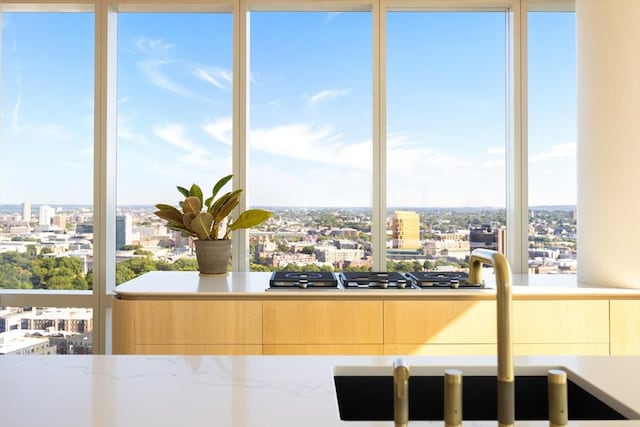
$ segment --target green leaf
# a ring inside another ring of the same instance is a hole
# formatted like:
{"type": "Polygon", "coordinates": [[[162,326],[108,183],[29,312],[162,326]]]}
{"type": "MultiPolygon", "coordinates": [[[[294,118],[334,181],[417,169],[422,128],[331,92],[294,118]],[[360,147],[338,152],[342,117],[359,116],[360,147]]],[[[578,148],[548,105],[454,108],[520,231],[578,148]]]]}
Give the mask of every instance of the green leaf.
{"type": "Polygon", "coordinates": [[[244,211],[237,219],[237,220],[227,226],[231,230],[235,230],[239,229],[250,228],[260,224],[265,221],[272,216],[272,213],[268,211],[260,209],[252,209],[244,211]]]}
{"type": "Polygon", "coordinates": [[[217,182],[213,188],[211,199],[215,199],[215,198],[222,187],[228,182],[232,179],[233,175],[231,174],[222,178],[217,182]]]}
{"type": "MultiPolygon", "coordinates": [[[[173,207],[169,206],[168,208],[163,209],[154,212],[155,215],[165,220],[169,221],[178,222],[182,222],[182,213],[177,209],[173,207]]],[[[156,207],[160,208],[163,205],[157,205],[156,207]]]]}
{"type": "Polygon", "coordinates": [[[202,203],[200,199],[195,196],[191,196],[186,198],[182,204],[182,209],[184,213],[192,213],[197,214],[201,212],[202,207],[202,203]]]}
{"type": "Polygon", "coordinates": [[[191,228],[198,238],[202,240],[216,240],[216,236],[211,236],[211,230],[213,222],[213,216],[206,212],[202,212],[197,215],[191,222],[191,228]]]}
{"type": "Polygon", "coordinates": [[[203,193],[201,189],[198,185],[194,183],[191,187],[189,191],[189,196],[196,197],[200,200],[200,204],[202,205],[203,197],[203,193]]]}
{"type": "Polygon", "coordinates": [[[189,190],[183,187],[179,186],[177,186],[178,191],[185,197],[189,197],[190,193],[189,190]]]}

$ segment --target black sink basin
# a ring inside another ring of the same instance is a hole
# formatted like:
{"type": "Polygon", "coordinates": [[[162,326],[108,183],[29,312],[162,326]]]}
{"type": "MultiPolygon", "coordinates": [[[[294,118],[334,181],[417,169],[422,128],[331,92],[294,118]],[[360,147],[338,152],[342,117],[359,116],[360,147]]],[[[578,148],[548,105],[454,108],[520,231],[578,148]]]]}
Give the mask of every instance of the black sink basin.
{"type": "MultiPolygon", "coordinates": [[[[393,421],[393,377],[389,375],[347,375],[334,373],[334,379],[340,416],[344,421],[393,421]]],[[[416,375],[412,372],[409,382],[409,420],[435,421],[443,420],[444,403],[443,399],[444,379],[443,375],[416,375]]],[[[463,420],[497,420],[497,398],[496,377],[491,375],[463,375],[463,420]]],[[[548,420],[547,397],[547,375],[515,375],[515,420],[548,420]]],[[[568,377],[567,385],[568,411],[569,420],[625,420],[633,418],[622,414],[577,384],[568,377]]]]}

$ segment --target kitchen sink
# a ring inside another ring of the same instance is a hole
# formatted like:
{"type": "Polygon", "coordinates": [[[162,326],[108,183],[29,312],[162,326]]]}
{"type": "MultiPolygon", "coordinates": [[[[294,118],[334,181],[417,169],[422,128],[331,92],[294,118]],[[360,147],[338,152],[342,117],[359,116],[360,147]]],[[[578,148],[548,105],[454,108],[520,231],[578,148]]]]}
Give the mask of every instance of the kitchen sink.
{"type": "MultiPolygon", "coordinates": [[[[547,373],[549,369],[559,369],[567,372],[567,395],[569,420],[617,420],[640,419],[640,415],[598,390],[593,389],[585,380],[561,367],[528,367],[516,370],[515,381],[515,420],[548,420],[547,397],[547,373]]],[[[393,421],[393,372],[391,367],[336,366],[333,373],[340,418],[346,421],[393,421]]],[[[444,368],[415,366],[410,368],[411,374],[409,381],[409,420],[435,421],[443,420],[444,397],[444,368]]],[[[463,369],[462,412],[463,420],[497,420],[497,381],[494,370],[484,367],[467,367],[463,369]]]]}

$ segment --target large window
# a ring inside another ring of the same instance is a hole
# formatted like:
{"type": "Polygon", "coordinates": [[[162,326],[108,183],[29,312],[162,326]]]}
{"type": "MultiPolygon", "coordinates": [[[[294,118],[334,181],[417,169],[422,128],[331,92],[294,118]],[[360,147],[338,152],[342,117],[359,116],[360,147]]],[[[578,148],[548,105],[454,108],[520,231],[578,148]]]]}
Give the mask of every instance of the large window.
{"type": "MultiPolygon", "coordinates": [[[[0,292],[15,289],[41,295],[42,291],[53,290],[71,295],[78,295],[93,288],[93,213],[94,53],[94,15],[90,13],[32,13],[6,12],[2,15],[0,104],[2,112],[0,126],[0,292]]],[[[73,322],[81,311],[83,318],[92,318],[92,308],[0,307],[0,354],[21,354],[25,351],[50,354],[73,353],[72,347],[62,349],[72,341],[81,338],[87,350],[91,348],[93,322],[88,320],[80,332],[73,322]],[[59,346],[47,344],[55,340],[66,343],[59,346]]],[[[57,304],[58,298],[44,296],[46,303],[57,304]]]]}
{"type": "Polygon", "coordinates": [[[219,177],[231,173],[232,51],[232,15],[227,13],[121,13],[118,17],[118,116],[116,249],[117,253],[116,284],[121,283],[149,270],[197,270],[191,240],[165,227],[163,221],[153,215],[153,204],[162,203],[177,206],[182,197],[175,186],[190,188],[195,182],[208,194],[219,177]]]}
{"type": "MultiPolygon", "coordinates": [[[[106,352],[111,288],[149,270],[196,269],[189,240],[167,230],[153,212],[155,203],[177,204],[181,197],[175,187],[199,183],[207,192],[221,176],[232,173],[247,193],[241,204],[273,210],[275,217],[259,228],[234,234],[234,270],[459,269],[473,247],[511,248],[530,249],[530,272],[575,272],[575,159],[576,139],[574,14],[562,12],[529,12],[526,37],[519,34],[520,16],[492,1],[450,2],[457,10],[444,10],[442,1],[343,2],[206,0],[188,3],[165,0],[149,3],[86,1],[79,3],[13,1],[1,3],[0,100],[0,316],[13,331],[37,315],[75,320],[92,316],[83,332],[96,338],[91,352],[106,352]],[[526,137],[517,131],[518,111],[528,111],[526,137]],[[516,64],[529,64],[524,74],[516,64]],[[63,314],[54,310],[75,306],[63,314]],[[529,147],[519,158],[519,147],[529,147]]],[[[517,274],[528,272],[521,259],[511,260],[517,274]]],[[[529,0],[530,7],[548,3],[529,0]]]]}
{"type": "Polygon", "coordinates": [[[466,268],[470,251],[477,247],[488,247],[504,252],[505,218],[506,75],[505,12],[392,12],[387,14],[387,151],[387,264],[390,269],[409,270],[466,268]]]}
{"type": "Polygon", "coordinates": [[[322,269],[371,268],[370,244],[372,177],[372,77],[371,14],[366,12],[252,12],[250,34],[251,81],[250,100],[250,126],[248,176],[251,205],[274,210],[276,220],[269,231],[252,233],[251,253],[255,269],[322,269]]]}
{"type": "Polygon", "coordinates": [[[576,83],[575,14],[571,12],[530,12],[528,18],[528,50],[529,168],[529,269],[532,274],[563,273],[575,273],[577,268],[576,225],[576,198],[577,194],[576,159],[577,140],[576,119],[577,102],[576,83]]]}

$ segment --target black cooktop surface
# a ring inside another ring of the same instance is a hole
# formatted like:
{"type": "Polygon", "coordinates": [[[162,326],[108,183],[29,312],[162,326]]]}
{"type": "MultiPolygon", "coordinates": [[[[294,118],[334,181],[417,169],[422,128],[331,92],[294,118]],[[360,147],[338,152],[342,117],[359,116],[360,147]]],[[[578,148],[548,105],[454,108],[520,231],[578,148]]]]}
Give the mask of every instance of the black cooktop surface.
{"type": "Polygon", "coordinates": [[[299,288],[303,289],[314,288],[338,288],[338,281],[336,275],[332,272],[291,272],[281,271],[281,272],[273,272],[270,280],[270,288],[299,288]]]}
{"type": "Polygon", "coordinates": [[[402,273],[396,272],[341,272],[339,276],[343,286],[346,289],[410,289],[414,288],[409,280],[402,273]]]}

